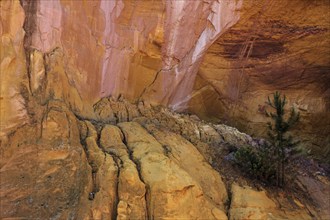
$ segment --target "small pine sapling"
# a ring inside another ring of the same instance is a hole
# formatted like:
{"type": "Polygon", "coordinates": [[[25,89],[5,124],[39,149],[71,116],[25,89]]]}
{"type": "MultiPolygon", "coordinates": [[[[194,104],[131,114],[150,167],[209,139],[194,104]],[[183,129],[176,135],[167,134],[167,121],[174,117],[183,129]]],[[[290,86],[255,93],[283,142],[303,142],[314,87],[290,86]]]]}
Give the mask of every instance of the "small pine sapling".
{"type": "Polygon", "coordinates": [[[292,136],[286,134],[299,120],[300,116],[299,112],[296,112],[294,108],[291,108],[290,114],[288,118],[289,119],[285,119],[285,106],[287,103],[285,94],[282,98],[280,93],[276,91],[273,95],[273,99],[272,100],[268,97],[267,105],[272,108],[272,112],[266,112],[266,116],[270,117],[272,120],[272,122],[268,122],[268,135],[271,143],[274,148],[275,155],[276,171],[276,186],[284,186],[285,180],[285,172],[287,163],[289,158],[293,155],[297,153],[296,146],[299,143],[294,141],[293,140],[292,136]]]}

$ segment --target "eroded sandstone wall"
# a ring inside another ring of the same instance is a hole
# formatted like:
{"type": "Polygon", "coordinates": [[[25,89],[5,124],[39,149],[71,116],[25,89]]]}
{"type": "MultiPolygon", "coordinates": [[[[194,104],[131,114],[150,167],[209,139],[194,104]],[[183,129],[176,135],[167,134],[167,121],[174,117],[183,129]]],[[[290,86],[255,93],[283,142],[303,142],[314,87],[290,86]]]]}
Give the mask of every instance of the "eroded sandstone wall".
{"type": "Polygon", "coordinates": [[[271,96],[275,91],[279,91],[286,95],[288,102],[287,107],[294,107],[301,113],[301,119],[296,133],[304,146],[317,154],[330,159],[330,76],[330,35],[329,28],[330,22],[329,1],[273,0],[275,1],[250,1],[244,2],[239,22],[219,38],[207,51],[198,73],[189,107],[193,112],[197,112],[205,118],[221,119],[221,121],[236,127],[245,132],[256,135],[265,135],[267,128],[266,123],[269,119],[264,116],[264,111],[269,109],[266,104],[267,96],[271,96]]]}
{"type": "Polygon", "coordinates": [[[190,111],[204,118],[218,120],[238,127],[251,134],[260,135],[265,134],[263,113],[266,97],[277,89],[288,95],[289,103],[302,111],[301,136],[310,148],[315,148],[319,154],[329,155],[329,103],[329,1],[276,0],[272,1],[241,0],[225,1],[220,0],[192,1],[187,0],[177,1],[143,1],[109,0],[84,1],[54,0],[50,1],[6,0],[1,2],[1,136],[8,133],[18,126],[28,122],[33,114],[26,105],[29,93],[34,95],[42,105],[52,98],[64,100],[76,114],[86,118],[96,118],[92,106],[101,98],[111,95],[115,97],[122,95],[132,101],[143,100],[147,103],[164,105],[178,111],[190,111]]]}
{"type": "Polygon", "coordinates": [[[248,144],[258,144],[259,141],[230,127],[220,124],[216,125],[199,120],[197,116],[188,116],[172,112],[164,108],[152,108],[142,105],[134,105],[126,101],[104,98],[96,105],[95,112],[100,120],[86,120],[75,116],[63,100],[49,100],[48,104],[42,107],[43,113],[38,116],[35,123],[18,128],[16,132],[9,137],[9,141],[0,145],[0,189],[0,217],[4,219],[12,218],[73,219],[158,219],[166,218],[173,219],[215,219],[219,220],[236,219],[262,219],[267,218],[276,219],[280,218],[293,219],[324,219],[329,217],[329,203],[320,195],[328,193],[329,179],[321,174],[312,177],[301,174],[299,189],[307,195],[311,194],[312,201],[301,200],[292,196],[275,195],[265,190],[258,191],[246,186],[227,182],[214,166],[220,159],[217,154],[227,146],[239,147],[248,144]]]}
{"type": "MultiPolygon", "coordinates": [[[[227,29],[238,21],[239,14],[236,10],[241,6],[242,1],[222,2],[213,0],[203,1],[113,1],[102,0],[98,1],[67,1],[63,0],[43,1],[23,1],[13,0],[3,2],[2,31],[11,34],[9,39],[17,39],[14,43],[15,47],[21,46],[21,57],[16,60],[22,63],[26,62],[26,74],[30,80],[28,87],[31,93],[43,93],[43,100],[52,95],[63,97],[81,114],[93,117],[89,107],[102,97],[111,95],[116,96],[123,95],[131,100],[136,100],[143,96],[146,101],[156,104],[172,105],[176,108],[182,108],[188,101],[187,97],[192,89],[195,77],[202,57],[207,48],[227,29]],[[22,47],[23,43],[26,55],[26,61],[23,57],[22,47]],[[57,79],[57,84],[50,82],[52,76],[57,79]],[[21,31],[21,36],[14,32],[15,28],[21,31]],[[62,78],[67,78],[68,83],[64,82],[62,78]],[[12,27],[12,32],[5,30],[12,27]],[[44,94],[46,90],[52,94],[44,94]],[[51,91],[58,90],[62,86],[62,91],[51,91]]],[[[4,87],[9,84],[8,80],[2,80],[4,94],[9,90],[4,87]]],[[[9,70],[3,69],[3,79],[11,75],[9,70]]],[[[7,116],[3,115],[4,126],[9,124],[7,116]]],[[[13,112],[13,117],[19,113],[13,112]]]]}
{"type": "Polygon", "coordinates": [[[14,129],[17,126],[24,124],[28,120],[27,113],[24,103],[24,99],[21,93],[27,90],[25,86],[28,82],[25,59],[24,47],[23,43],[24,35],[23,25],[25,17],[25,14],[23,9],[18,1],[1,1],[1,6],[0,10],[1,22],[0,30],[1,36],[1,46],[0,44],[1,54],[0,81],[0,137],[14,129]]]}
{"type": "Polygon", "coordinates": [[[94,101],[98,98],[111,95],[116,96],[121,94],[133,100],[141,96],[143,91],[150,85],[145,99],[153,103],[172,104],[178,103],[190,93],[202,56],[207,48],[229,27],[238,21],[239,13],[235,11],[241,6],[241,1],[226,2],[210,1],[120,1],[88,1],[82,2],[56,0],[51,2],[41,1],[32,2],[24,1],[26,11],[31,17],[30,21],[34,27],[30,34],[30,45],[25,45],[46,54],[57,48],[63,49],[65,58],[65,69],[69,78],[74,82],[77,89],[82,97],[94,101]],[[188,85],[179,85],[183,82],[188,85]],[[157,93],[149,96],[148,93],[157,93]],[[175,98],[170,96],[180,96],[175,98]]]}

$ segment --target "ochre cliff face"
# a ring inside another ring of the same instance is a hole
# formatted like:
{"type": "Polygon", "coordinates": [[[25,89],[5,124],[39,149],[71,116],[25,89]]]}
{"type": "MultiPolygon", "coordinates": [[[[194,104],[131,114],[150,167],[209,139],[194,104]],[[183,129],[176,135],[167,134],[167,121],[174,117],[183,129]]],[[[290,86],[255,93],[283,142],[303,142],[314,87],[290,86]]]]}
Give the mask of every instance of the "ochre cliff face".
{"type": "Polygon", "coordinates": [[[297,179],[290,184],[295,187],[291,195],[280,189],[277,194],[266,188],[257,191],[247,186],[256,184],[232,167],[234,151],[243,146],[262,147],[265,142],[226,125],[202,121],[198,117],[234,125],[250,134],[264,135],[265,98],[277,89],[288,96],[288,103],[301,111],[302,119],[298,134],[303,144],[325,159],[330,157],[329,48],[329,1],[289,0],[92,0],[0,0],[1,65],[0,84],[0,219],[18,218],[37,219],[161,219],[330,219],[330,211],[328,199],[330,181],[325,170],[317,163],[300,158],[304,167],[297,168],[297,179]],[[174,111],[184,111],[199,115],[181,114],[174,111]]]}
{"type": "Polygon", "coordinates": [[[27,76],[25,58],[23,43],[24,35],[25,34],[22,28],[25,17],[24,11],[18,1],[1,1],[1,27],[0,31],[1,35],[1,43],[0,47],[1,51],[0,84],[0,136],[3,136],[13,130],[16,126],[21,125],[28,120],[23,98],[20,94],[23,85],[28,83],[27,76]]]}
{"type": "Polygon", "coordinates": [[[205,51],[218,36],[238,21],[239,15],[235,10],[241,6],[240,1],[229,3],[220,3],[214,0],[204,1],[113,1],[102,0],[98,1],[86,1],[82,4],[74,1],[55,1],[47,2],[43,1],[25,2],[25,10],[28,15],[30,24],[25,27],[32,31],[28,34],[29,42],[26,46],[47,54],[57,48],[62,48],[65,58],[65,69],[69,78],[74,81],[77,89],[82,97],[94,101],[102,97],[111,95],[116,96],[121,94],[132,99],[140,97],[147,86],[154,80],[158,81],[147,92],[146,99],[154,103],[175,104],[187,96],[191,91],[201,58],[205,51]],[[179,86],[182,81],[186,86],[179,86]],[[160,75],[155,79],[157,71],[160,75]]]}
{"type": "Polygon", "coordinates": [[[266,104],[267,96],[271,96],[275,91],[280,91],[288,97],[288,107],[293,106],[301,113],[301,120],[297,133],[302,141],[302,145],[310,149],[315,153],[330,158],[330,83],[330,36],[329,28],[330,22],[329,1],[283,1],[277,0],[275,1],[248,1],[243,4],[241,16],[239,22],[219,38],[207,51],[198,73],[189,107],[191,111],[199,113],[206,118],[215,117],[219,118],[224,122],[251,134],[258,135],[265,135],[267,127],[265,125],[268,119],[264,115],[264,110],[268,110],[266,104]]]}
{"type": "Polygon", "coordinates": [[[289,105],[294,105],[302,111],[301,129],[304,139],[320,153],[328,154],[330,147],[325,145],[329,140],[329,70],[329,2],[320,0],[311,2],[302,0],[260,1],[246,0],[220,1],[216,0],[198,1],[183,0],[179,1],[129,1],[123,0],[71,1],[63,0],[43,1],[7,0],[1,2],[1,136],[7,134],[16,127],[30,121],[32,112],[26,104],[29,92],[37,98],[39,104],[45,104],[51,98],[64,100],[76,114],[88,118],[96,118],[92,107],[99,99],[110,95],[117,97],[121,95],[132,101],[142,100],[153,105],[162,104],[178,111],[189,111],[207,119],[219,120],[238,127],[251,134],[260,135],[264,133],[264,118],[262,114],[267,96],[278,89],[288,96],[289,105]]]}
{"type": "Polygon", "coordinates": [[[242,1],[169,1],[166,6],[166,17],[164,29],[165,36],[162,48],[163,62],[162,68],[158,73],[153,83],[146,89],[146,95],[142,97],[149,102],[156,103],[160,103],[164,105],[168,105],[175,110],[181,110],[185,109],[201,62],[204,54],[209,47],[220,35],[237,22],[239,18],[239,14],[238,10],[241,6],[242,1]]]}
{"type": "MultiPolygon", "coordinates": [[[[193,87],[195,77],[202,57],[206,50],[218,36],[238,21],[239,14],[237,10],[241,5],[241,1],[227,2],[219,2],[214,0],[204,1],[109,1],[105,0],[80,2],[74,1],[23,1],[13,0],[2,2],[2,23],[6,23],[2,29],[2,46],[6,46],[5,37],[16,40],[10,44],[16,47],[20,46],[20,54],[16,53],[16,62],[25,63],[22,47],[24,43],[27,60],[26,69],[22,69],[25,73],[19,78],[31,79],[25,86],[34,94],[38,93],[43,94],[39,101],[44,102],[51,96],[65,99],[72,107],[85,116],[94,117],[90,108],[100,97],[123,95],[131,100],[143,99],[154,104],[175,105],[176,109],[186,105],[187,98],[193,87]],[[5,21],[11,21],[8,25],[5,21]]],[[[12,106],[12,116],[2,115],[2,132],[9,126],[11,118],[22,118],[24,114],[24,108],[14,108],[15,103],[19,102],[19,97],[12,99],[8,96],[6,86],[20,83],[12,78],[15,83],[11,83],[7,80],[2,80],[3,98],[2,103],[8,107],[12,106]]],[[[9,70],[5,63],[7,55],[5,52],[2,57],[2,79],[18,72],[20,70],[9,70]]],[[[18,93],[18,88],[12,88],[18,93]]]]}

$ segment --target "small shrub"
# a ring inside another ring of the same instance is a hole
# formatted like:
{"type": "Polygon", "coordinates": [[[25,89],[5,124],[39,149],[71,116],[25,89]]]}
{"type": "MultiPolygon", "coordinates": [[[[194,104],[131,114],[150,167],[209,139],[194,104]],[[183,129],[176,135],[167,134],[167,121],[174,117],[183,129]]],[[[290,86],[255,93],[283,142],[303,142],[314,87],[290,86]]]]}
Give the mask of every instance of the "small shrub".
{"type": "Polygon", "coordinates": [[[235,161],[243,171],[247,172],[251,176],[257,179],[267,182],[273,182],[275,175],[275,168],[273,164],[273,160],[274,160],[270,145],[266,144],[264,146],[258,147],[247,146],[239,148],[235,154],[235,161]]]}

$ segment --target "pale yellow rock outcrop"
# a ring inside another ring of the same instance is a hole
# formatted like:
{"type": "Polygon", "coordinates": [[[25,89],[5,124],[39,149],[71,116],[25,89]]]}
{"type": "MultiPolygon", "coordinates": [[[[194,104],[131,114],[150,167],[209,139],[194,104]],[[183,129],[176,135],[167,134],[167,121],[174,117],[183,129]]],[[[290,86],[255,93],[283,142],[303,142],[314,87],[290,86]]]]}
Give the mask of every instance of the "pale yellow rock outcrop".
{"type": "Polygon", "coordinates": [[[206,219],[227,219],[226,214],[208,199],[204,194],[203,189],[197,181],[190,174],[169,158],[165,156],[163,146],[143,128],[138,124],[133,122],[118,124],[124,134],[128,148],[132,153],[134,161],[140,165],[141,176],[144,182],[147,186],[147,194],[148,214],[149,218],[162,219],[196,219],[202,216],[206,219]]]}
{"type": "MultiPolygon", "coordinates": [[[[100,121],[78,120],[64,102],[52,100],[42,108],[43,112],[32,126],[23,126],[9,137],[9,142],[0,145],[1,160],[0,165],[1,207],[0,218],[73,218],[86,220],[93,219],[201,219],[272,219],[321,219],[327,216],[328,205],[325,199],[319,197],[328,192],[325,188],[329,186],[328,178],[320,174],[319,178],[299,178],[299,183],[304,193],[309,194],[316,205],[283,193],[277,195],[273,192],[260,191],[233,183],[229,199],[222,176],[207,162],[200,148],[212,149],[221,147],[223,139],[217,146],[219,135],[226,132],[228,142],[245,141],[244,134],[224,126],[218,134],[215,125],[204,123],[193,117],[182,117],[178,114],[159,115],[155,118],[138,117],[134,122],[125,122],[114,125],[107,124],[100,121]],[[196,127],[203,134],[198,141],[194,135],[192,140],[203,144],[198,147],[180,134],[188,135],[193,133],[196,127]],[[172,131],[171,123],[177,124],[178,134],[172,131]],[[192,131],[183,126],[188,124],[194,124],[192,131]],[[211,144],[203,143],[201,139],[211,144]]],[[[152,115],[157,115],[155,111],[152,115]]]]}
{"type": "Polygon", "coordinates": [[[209,199],[215,204],[223,210],[226,208],[222,205],[227,202],[228,197],[226,189],[221,177],[218,172],[216,172],[204,158],[194,145],[179,135],[165,130],[161,130],[157,129],[155,125],[150,124],[146,126],[146,128],[164,148],[165,155],[175,162],[193,178],[201,187],[205,195],[209,199]]]}
{"type": "Polygon", "coordinates": [[[117,219],[123,220],[126,219],[145,219],[147,214],[147,210],[145,198],[146,191],[144,183],[140,180],[139,173],[136,166],[132,160],[130,160],[129,155],[127,148],[123,142],[122,143],[124,137],[121,131],[118,127],[111,125],[107,125],[102,129],[100,143],[104,150],[108,153],[114,156],[117,163],[120,167],[118,181],[118,194],[117,219]]]}

